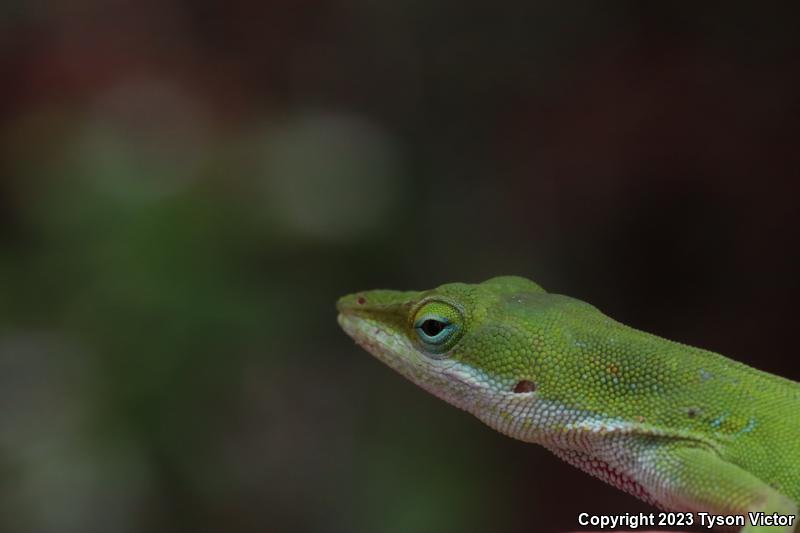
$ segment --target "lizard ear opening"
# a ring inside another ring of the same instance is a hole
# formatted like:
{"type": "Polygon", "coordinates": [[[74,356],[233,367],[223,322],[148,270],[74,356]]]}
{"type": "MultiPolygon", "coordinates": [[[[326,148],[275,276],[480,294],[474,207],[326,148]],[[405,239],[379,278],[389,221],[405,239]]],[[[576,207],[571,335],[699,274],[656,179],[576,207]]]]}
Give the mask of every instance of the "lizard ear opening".
{"type": "Polygon", "coordinates": [[[536,389],[536,384],[529,380],[520,380],[515,386],[513,390],[514,393],[525,393],[534,392],[536,389]]]}

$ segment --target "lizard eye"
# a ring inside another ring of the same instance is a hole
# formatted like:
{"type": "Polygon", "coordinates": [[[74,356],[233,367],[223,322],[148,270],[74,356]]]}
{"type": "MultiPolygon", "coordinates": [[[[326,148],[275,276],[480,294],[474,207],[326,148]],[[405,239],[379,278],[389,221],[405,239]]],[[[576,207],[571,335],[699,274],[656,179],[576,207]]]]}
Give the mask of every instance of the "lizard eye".
{"type": "Polygon", "coordinates": [[[444,353],[451,348],[458,339],[458,334],[461,330],[462,316],[459,310],[449,304],[442,302],[429,302],[417,311],[413,327],[417,337],[427,352],[438,354],[444,353]]]}
{"type": "Polygon", "coordinates": [[[452,324],[441,318],[427,318],[416,326],[420,336],[425,341],[434,344],[436,344],[446,339],[448,331],[452,329],[452,324]]]}

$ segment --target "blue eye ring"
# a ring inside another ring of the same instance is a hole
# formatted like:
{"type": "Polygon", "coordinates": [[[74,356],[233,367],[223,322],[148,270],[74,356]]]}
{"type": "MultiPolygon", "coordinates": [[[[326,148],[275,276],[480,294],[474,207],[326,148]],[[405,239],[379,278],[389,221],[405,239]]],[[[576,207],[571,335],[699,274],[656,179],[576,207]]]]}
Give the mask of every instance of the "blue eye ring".
{"type": "Polygon", "coordinates": [[[413,318],[409,325],[409,333],[420,352],[433,359],[443,359],[455,347],[464,333],[465,317],[465,312],[459,304],[440,297],[424,298],[412,311],[413,318]]]}
{"type": "Polygon", "coordinates": [[[448,319],[444,317],[436,315],[424,315],[417,320],[414,327],[419,338],[423,343],[428,345],[437,346],[444,344],[457,331],[457,327],[448,319]]]}

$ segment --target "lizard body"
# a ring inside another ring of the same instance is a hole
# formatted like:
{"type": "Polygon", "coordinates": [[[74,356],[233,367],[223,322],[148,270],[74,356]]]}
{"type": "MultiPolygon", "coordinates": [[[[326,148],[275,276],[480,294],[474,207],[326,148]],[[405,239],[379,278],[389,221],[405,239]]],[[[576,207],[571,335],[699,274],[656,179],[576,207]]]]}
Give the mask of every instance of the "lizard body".
{"type": "Polygon", "coordinates": [[[506,275],[477,284],[452,283],[424,292],[366,291],[341,298],[338,304],[340,326],[369,352],[429,392],[470,413],[501,433],[546,447],[562,459],[650,503],[667,510],[742,515],[752,512],[783,515],[790,524],[772,527],[747,520],[743,533],[787,533],[795,531],[800,497],[800,385],[705,350],[670,341],[621,324],[581,300],[546,292],[530,280],[506,275]]]}

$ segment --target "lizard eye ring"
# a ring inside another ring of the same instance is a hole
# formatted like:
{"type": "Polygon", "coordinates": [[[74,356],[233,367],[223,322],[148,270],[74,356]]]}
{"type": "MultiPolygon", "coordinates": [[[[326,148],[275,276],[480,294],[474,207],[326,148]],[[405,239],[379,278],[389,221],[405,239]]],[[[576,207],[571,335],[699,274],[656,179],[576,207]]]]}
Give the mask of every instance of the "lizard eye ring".
{"type": "Polygon", "coordinates": [[[435,316],[424,316],[414,325],[420,340],[427,344],[438,345],[444,343],[452,334],[455,328],[449,320],[443,317],[435,316]]]}
{"type": "Polygon", "coordinates": [[[425,304],[417,311],[413,325],[413,332],[426,353],[434,354],[442,354],[448,351],[460,337],[459,333],[462,331],[463,317],[458,309],[448,303],[440,301],[430,301],[425,304]]]}

